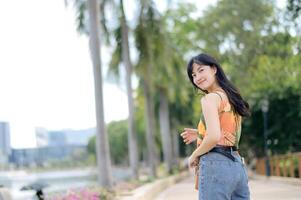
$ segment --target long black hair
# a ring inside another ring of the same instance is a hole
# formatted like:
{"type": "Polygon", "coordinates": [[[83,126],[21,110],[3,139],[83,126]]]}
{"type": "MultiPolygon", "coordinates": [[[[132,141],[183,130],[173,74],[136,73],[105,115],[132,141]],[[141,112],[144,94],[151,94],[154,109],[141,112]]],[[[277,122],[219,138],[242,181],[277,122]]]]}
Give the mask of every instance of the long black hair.
{"type": "Polygon", "coordinates": [[[194,87],[201,90],[202,91],[207,94],[208,92],[207,90],[203,90],[196,85],[193,80],[192,74],[193,66],[194,63],[201,65],[207,65],[211,67],[216,67],[217,71],[216,72],[216,79],[219,85],[225,92],[228,98],[232,108],[235,114],[238,114],[243,117],[247,117],[251,115],[249,108],[249,104],[243,99],[238,90],[229,80],[226,76],[223,70],[218,62],[212,57],[206,54],[202,53],[194,57],[192,57],[188,64],[187,69],[187,73],[190,80],[194,87]]]}

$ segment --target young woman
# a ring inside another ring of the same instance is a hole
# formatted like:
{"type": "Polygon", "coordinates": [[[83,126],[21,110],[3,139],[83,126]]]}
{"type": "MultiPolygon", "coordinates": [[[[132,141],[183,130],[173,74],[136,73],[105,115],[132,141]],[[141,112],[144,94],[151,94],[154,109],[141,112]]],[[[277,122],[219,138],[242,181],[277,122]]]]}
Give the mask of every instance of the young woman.
{"type": "Polygon", "coordinates": [[[237,89],[229,81],[218,62],[211,56],[204,54],[199,54],[191,59],[188,64],[187,71],[190,80],[194,87],[206,94],[201,99],[202,115],[197,129],[185,128],[181,135],[185,143],[189,144],[197,139],[197,147],[188,160],[190,167],[196,167],[197,177],[196,182],[196,186],[199,192],[199,200],[250,200],[247,172],[243,161],[238,152],[238,146],[241,134],[241,118],[246,117],[250,115],[248,102],[244,101],[237,89]]]}

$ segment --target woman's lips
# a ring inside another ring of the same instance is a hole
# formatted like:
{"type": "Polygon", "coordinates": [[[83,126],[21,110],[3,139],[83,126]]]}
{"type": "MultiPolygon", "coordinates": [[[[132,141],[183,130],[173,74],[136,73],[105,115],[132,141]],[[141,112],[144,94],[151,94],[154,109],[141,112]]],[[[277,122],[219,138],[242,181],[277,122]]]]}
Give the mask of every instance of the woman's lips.
{"type": "Polygon", "coordinates": [[[202,80],[196,83],[199,85],[200,85],[204,82],[206,81],[204,80],[202,80]]]}

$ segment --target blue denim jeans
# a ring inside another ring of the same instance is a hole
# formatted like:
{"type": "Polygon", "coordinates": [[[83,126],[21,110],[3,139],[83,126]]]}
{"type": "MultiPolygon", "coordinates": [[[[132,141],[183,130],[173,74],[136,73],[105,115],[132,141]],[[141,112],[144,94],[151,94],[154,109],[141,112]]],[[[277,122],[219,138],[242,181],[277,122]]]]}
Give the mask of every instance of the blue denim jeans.
{"type": "Polygon", "coordinates": [[[250,194],[248,184],[248,180],[247,171],[245,166],[240,156],[237,152],[230,152],[235,157],[235,161],[233,161],[227,157],[221,154],[213,152],[210,152],[200,157],[199,168],[199,183],[198,187],[199,195],[199,200],[250,200],[250,194]]]}

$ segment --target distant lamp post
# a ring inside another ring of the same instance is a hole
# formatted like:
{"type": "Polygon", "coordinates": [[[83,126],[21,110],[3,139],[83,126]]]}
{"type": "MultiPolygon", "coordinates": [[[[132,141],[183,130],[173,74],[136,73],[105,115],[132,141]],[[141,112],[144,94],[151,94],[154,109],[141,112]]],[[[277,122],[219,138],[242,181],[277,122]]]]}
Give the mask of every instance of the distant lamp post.
{"type": "Polygon", "coordinates": [[[261,109],[263,114],[264,136],[264,149],[266,165],[266,176],[270,176],[270,165],[268,151],[268,137],[267,133],[268,127],[268,115],[267,115],[269,107],[269,103],[268,99],[264,99],[262,102],[261,109]]]}

